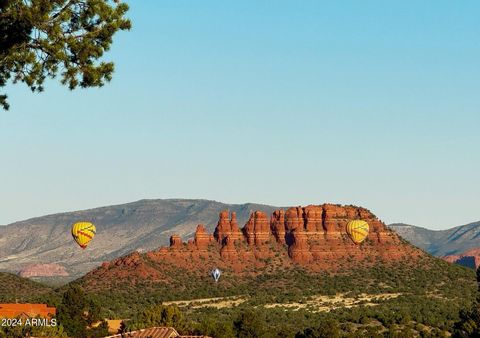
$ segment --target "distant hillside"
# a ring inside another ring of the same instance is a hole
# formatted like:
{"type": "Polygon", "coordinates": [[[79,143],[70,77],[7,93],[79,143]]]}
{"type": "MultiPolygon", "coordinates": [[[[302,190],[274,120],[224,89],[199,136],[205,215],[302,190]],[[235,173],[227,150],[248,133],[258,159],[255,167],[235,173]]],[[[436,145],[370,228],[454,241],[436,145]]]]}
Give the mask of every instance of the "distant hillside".
{"type": "Polygon", "coordinates": [[[212,232],[221,210],[228,209],[237,213],[239,222],[243,224],[248,218],[251,211],[260,210],[270,213],[276,208],[271,206],[254,204],[226,204],[214,201],[179,199],[142,200],[131,203],[80,211],[56,214],[34,218],[0,227],[0,270],[17,273],[25,267],[34,264],[56,263],[64,266],[72,278],[82,275],[104,262],[137,250],[148,251],[166,244],[170,236],[175,233],[187,238],[192,236],[197,224],[202,223],[212,232]],[[71,224],[80,220],[89,220],[97,225],[97,235],[86,250],[82,250],[73,242],[70,231],[71,224]]]}
{"type": "Polygon", "coordinates": [[[476,222],[446,230],[431,230],[424,228],[400,223],[394,224],[390,224],[389,227],[394,230],[402,237],[414,245],[436,256],[457,255],[461,254],[471,249],[480,248],[480,222],[476,222]]]}
{"type": "Polygon", "coordinates": [[[0,302],[12,302],[19,301],[17,302],[32,301],[37,297],[41,297],[48,294],[53,290],[46,286],[28,279],[24,278],[8,273],[4,273],[0,272],[0,283],[1,287],[0,298],[0,302]]]}

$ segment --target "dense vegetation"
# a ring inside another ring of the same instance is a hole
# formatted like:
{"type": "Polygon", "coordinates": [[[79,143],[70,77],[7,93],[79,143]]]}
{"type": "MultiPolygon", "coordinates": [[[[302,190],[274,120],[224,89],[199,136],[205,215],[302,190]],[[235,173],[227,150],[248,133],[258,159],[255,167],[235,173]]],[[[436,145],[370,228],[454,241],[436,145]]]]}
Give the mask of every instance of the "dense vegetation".
{"type": "Polygon", "coordinates": [[[298,267],[265,274],[258,274],[251,277],[225,274],[217,284],[208,276],[197,276],[194,272],[177,270],[172,283],[156,283],[132,284],[124,280],[124,287],[102,291],[91,292],[82,297],[85,301],[78,300],[80,281],[48,293],[37,282],[30,285],[43,291],[36,295],[23,293],[22,301],[44,301],[58,308],[61,327],[57,328],[76,336],[99,336],[106,328],[104,324],[95,331],[77,331],[102,318],[129,318],[122,327],[123,332],[140,328],[161,325],[175,326],[181,333],[206,334],[215,337],[369,337],[435,337],[447,335],[454,332],[459,337],[473,337],[478,314],[477,291],[474,271],[427,257],[415,268],[407,264],[381,265],[333,274],[322,273],[315,274],[298,267]],[[361,299],[363,294],[373,295],[368,302],[360,301],[350,308],[341,306],[332,307],[330,311],[320,311],[307,301],[318,295],[332,296],[339,293],[351,299],[361,299]],[[162,305],[164,301],[239,296],[244,301],[231,307],[218,308],[198,306],[195,302],[184,305],[162,305]],[[281,305],[293,303],[307,304],[303,307],[289,308],[281,305]],[[383,294],[396,294],[394,298],[382,299],[383,294]],[[85,313],[99,314],[94,318],[89,318],[85,313]],[[81,326],[70,325],[81,321],[81,326]],[[277,307],[265,306],[276,303],[277,307]]]}
{"type": "Polygon", "coordinates": [[[36,299],[42,298],[51,293],[52,289],[42,284],[32,281],[28,279],[22,278],[16,275],[8,273],[0,272],[0,303],[14,302],[18,301],[19,302],[26,300],[32,301],[36,299]]]}
{"type": "MultiPolygon", "coordinates": [[[[72,89],[79,87],[98,87],[111,80],[114,67],[113,63],[101,61],[102,56],[110,48],[114,34],[118,31],[130,29],[131,23],[125,16],[129,6],[118,1],[102,0],[82,0],[70,1],[66,0],[44,1],[0,0],[0,88],[4,87],[10,79],[15,83],[24,82],[33,92],[41,92],[46,78],[61,77],[61,83],[72,89]]],[[[7,96],[3,94],[0,98],[0,106],[8,110],[7,96]]]]}
{"type": "Polygon", "coordinates": [[[461,338],[476,338],[480,337],[480,266],[477,270],[477,279],[478,291],[476,301],[472,304],[471,308],[467,308],[462,310],[460,314],[460,321],[455,324],[454,331],[454,337],[461,338]]]}
{"type": "MultiPolygon", "coordinates": [[[[267,309],[263,305],[273,302],[287,302],[292,294],[277,296],[262,292],[255,293],[248,301],[232,308],[197,308],[191,305],[180,310],[175,306],[154,306],[137,314],[132,320],[126,322],[125,330],[129,330],[157,325],[173,325],[184,333],[205,334],[217,337],[347,337],[436,337],[448,336],[452,331],[456,337],[478,337],[480,326],[480,289],[477,294],[473,271],[447,264],[441,261],[436,261],[430,270],[406,270],[399,268],[389,271],[377,268],[371,270],[368,274],[344,276],[332,276],[324,283],[327,293],[335,289],[345,291],[354,284],[364,282],[369,279],[373,284],[365,287],[371,292],[383,293],[388,284],[395,285],[389,292],[398,292],[403,294],[395,299],[383,300],[379,299],[373,300],[374,305],[360,305],[356,307],[334,309],[329,312],[316,312],[308,308],[290,310],[280,307],[267,309]],[[374,278],[380,278],[386,285],[381,287],[373,285],[374,278]]],[[[297,302],[301,296],[297,294],[294,298],[297,302]]],[[[354,297],[357,292],[350,291],[354,297]]],[[[299,274],[295,279],[302,278],[299,274]]],[[[480,282],[480,269],[478,278],[480,282]]]]}

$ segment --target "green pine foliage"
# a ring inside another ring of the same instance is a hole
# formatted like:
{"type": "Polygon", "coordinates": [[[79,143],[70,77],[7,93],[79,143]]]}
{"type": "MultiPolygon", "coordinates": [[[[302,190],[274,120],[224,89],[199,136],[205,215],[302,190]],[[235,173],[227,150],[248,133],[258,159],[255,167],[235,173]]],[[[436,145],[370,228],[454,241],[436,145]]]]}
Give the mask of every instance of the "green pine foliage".
{"type": "MultiPolygon", "coordinates": [[[[264,273],[255,270],[253,275],[242,276],[224,271],[219,283],[214,283],[209,276],[198,276],[195,272],[179,269],[170,271],[171,281],[167,282],[138,281],[134,284],[124,282],[107,290],[91,289],[91,294],[103,307],[104,316],[111,318],[132,318],[124,323],[130,330],[172,323],[182,334],[202,334],[214,337],[319,337],[327,336],[338,337],[436,337],[450,335],[454,330],[455,323],[459,321],[461,309],[470,309],[477,295],[475,276],[472,270],[427,257],[414,267],[410,264],[379,264],[354,270],[344,269],[334,274],[310,272],[299,267],[274,270],[264,273]],[[362,294],[377,295],[368,304],[360,303],[350,308],[340,306],[328,312],[317,311],[314,307],[307,307],[291,309],[283,307],[264,307],[269,304],[306,303],[310,297],[318,295],[332,296],[340,293],[351,298],[359,298],[362,294]],[[193,303],[179,308],[160,304],[167,301],[195,299],[236,296],[246,299],[242,304],[224,308],[202,307],[200,303],[193,303]],[[169,309],[179,320],[164,320],[173,316],[161,315],[169,309]],[[398,298],[382,299],[381,295],[399,293],[398,298]]],[[[82,280],[76,282],[82,284],[82,280]]]]}
{"type": "Polygon", "coordinates": [[[108,335],[108,325],[100,316],[101,308],[96,300],[88,297],[80,287],[76,286],[70,286],[63,295],[62,301],[57,309],[57,317],[59,322],[70,336],[79,338],[84,337],[102,337],[108,335]],[[93,327],[93,324],[98,322],[101,321],[100,325],[93,327]]]}
{"type": "Polygon", "coordinates": [[[14,338],[37,337],[55,337],[64,338],[68,337],[68,335],[62,326],[28,326],[25,325],[21,326],[4,326],[0,327],[0,338],[14,338]]]}
{"type": "Polygon", "coordinates": [[[180,269],[169,271],[173,281],[148,281],[129,283],[125,280],[109,289],[87,288],[82,279],[58,290],[46,289],[38,283],[25,282],[45,292],[35,298],[39,301],[57,306],[59,323],[66,334],[77,337],[90,336],[100,336],[101,329],[106,330],[105,323],[94,329],[88,327],[102,318],[124,319],[123,332],[154,326],[173,326],[182,334],[201,334],[216,337],[318,337],[326,336],[353,337],[439,337],[454,334],[458,337],[477,337],[478,319],[477,285],[474,272],[470,269],[450,264],[439,259],[427,258],[414,267],[408,264],[378,264],[353,270],[344,269],[333,274],[325,273],[313,273],[300,267],[271,270],[267,273],[254,270],[252,275],[238,275],[225,271],[217,284],[208,276],[203,276],[180,269]],[[368,302],[361,302],[350,308],[339,306],[327,311],[319,311],[309,304],[302,308],[274,307],[266,306],[274,303],[279,305],[292,303],[307,304],[310,298],[320,295],[328,298],[340,294],[353,299],[361,299],[362,294],[374,295],[368,302]],[[219,297],[239,296],[245,301],[233,306],[220,308],[204,307],[199,303],[172,305],[161,304],[168,301],[219,297]],[[397,298],[381,299],[382,294],[399,294],[397,298]]]}
{"type": "Polygon", "coordinates": [[[166,326],[173,327],[180,329],[184,328],[185,323],[184,321],[183,314],[178,307],[174,306],[170,306],[156,305],[145,310],[136,315],[134,319],[126,322],[123,330],[128,332],[143,328],[162,326],[166,326]]]}
{"type": "MultiPolygon", "coordinates": [[[[34,93],[43,91],[45,78],[54,78],[59,74],[61,83],[72,89],[79,87],[98,87],[111,80],[115,64],[101,60],[105,52],[109,50],[114,34],[120,30],[130,30],[131,22],[125,17],[128,7],[125,3],[109,0],[48,0],[34,1],[12,0],[0,0],[0,87],[4,87],[10,79],[13,83],[24,82],[34,93]]],[[[8,109],[7,95],[3,94],[0,98],[0,104],[4,109],[8,109]]]]}

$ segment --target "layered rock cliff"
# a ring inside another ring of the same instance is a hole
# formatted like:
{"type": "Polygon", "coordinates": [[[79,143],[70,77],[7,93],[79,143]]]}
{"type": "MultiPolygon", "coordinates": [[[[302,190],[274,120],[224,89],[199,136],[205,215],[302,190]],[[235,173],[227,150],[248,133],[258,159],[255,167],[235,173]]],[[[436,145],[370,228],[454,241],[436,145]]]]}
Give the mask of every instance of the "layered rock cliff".
{"type": "MultiPolygon", "coordinates": [[[[291,208],[274,211],[269,218],[266,213],[259,211],[252,212],[243,228],[238,227],[235,212],[222,211],[219,215],[219,220],[213,234],[208,234],[204,225],[198,226],[193,239],[184,243],[178,234],[171,237],[169,247],[163,247],[145,254],[145,259],[155,264],[188,269],[195,267],[194,271],[205,271],[215,266],[241,273],[248,273],[260,268],[272,269],[283,266],[299,265],[314,271],[336,271],[343,268],[367,266],[382,262],[413,262],[425,253],[405,242],[366,208],[326,204],[291,208]],[[358,245],[351,240],[346,231],[346,224],[352,220],[365,220],[369,225],[369,233],[365,241],[358,245]]],[[[157,275],[148,268],[149,264],[141,264],[138,252],[128,256],[103,265],[101,269],[110,269],[114,266],[123,265],[136,269],[146,277],[157,275]]]]}
{"type": "Polygon", "coordinates": [[[64,266],[58,264],[52,263],[50,264],[38,264],[30,265],[26,267],[19,271],[19,276],[27,278],[36,277],[51,277],[60,276],[65,277],[69,275],[64,266]]]}

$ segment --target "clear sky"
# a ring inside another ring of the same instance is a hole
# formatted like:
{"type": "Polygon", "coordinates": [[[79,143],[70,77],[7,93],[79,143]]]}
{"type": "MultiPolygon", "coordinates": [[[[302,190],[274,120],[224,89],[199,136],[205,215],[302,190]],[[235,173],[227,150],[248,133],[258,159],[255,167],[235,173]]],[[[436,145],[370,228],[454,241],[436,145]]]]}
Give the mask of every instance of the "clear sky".
{"type": "Polygon", "coordinates": [[[280,1],[186,1],[129,1],[134,28],[130,32],[117,35],[108,57],[117,63],[113,81],[106,88],[72,91],[49,81],[43,94],[31,94],[24,85],[7,87],[12,110],[0,113],[0,225],[44,214],[129,202],[144,198],[204,198],[233,203],[254,202],[278,205],[299,205],[328,202],[363,205],[387,222],[403,222],[439,229],[480,220],[480,26],[478,1],[280,1]]]}

